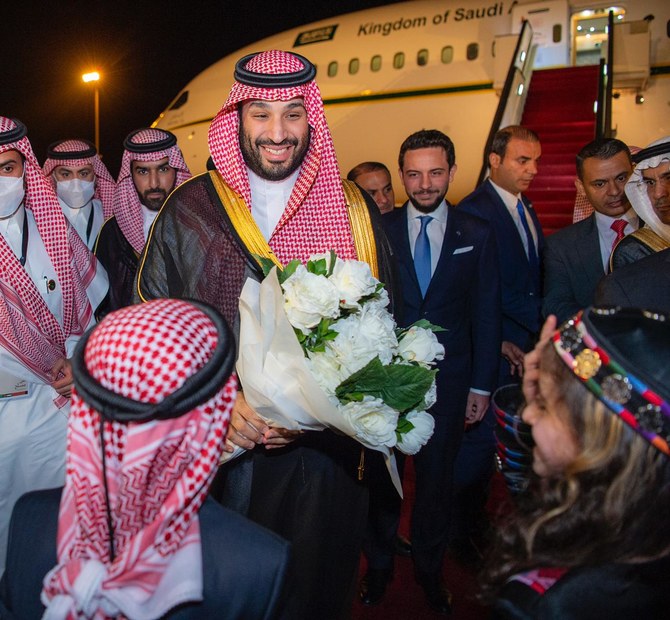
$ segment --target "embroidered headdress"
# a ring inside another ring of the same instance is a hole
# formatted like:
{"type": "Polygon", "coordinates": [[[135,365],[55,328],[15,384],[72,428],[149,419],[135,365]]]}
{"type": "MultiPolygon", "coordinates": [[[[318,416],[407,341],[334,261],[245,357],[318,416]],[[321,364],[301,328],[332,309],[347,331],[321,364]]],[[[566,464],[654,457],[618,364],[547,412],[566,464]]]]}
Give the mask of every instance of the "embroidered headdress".
{"type": "Polygon", "coordinates": [[[561,326],[553,336],[553,345],[563,361],[593,394],[624,422],[662,452],[670,457],[670,334],[670,316],[640,309],[610,309],[588,308],[561,326]]]}

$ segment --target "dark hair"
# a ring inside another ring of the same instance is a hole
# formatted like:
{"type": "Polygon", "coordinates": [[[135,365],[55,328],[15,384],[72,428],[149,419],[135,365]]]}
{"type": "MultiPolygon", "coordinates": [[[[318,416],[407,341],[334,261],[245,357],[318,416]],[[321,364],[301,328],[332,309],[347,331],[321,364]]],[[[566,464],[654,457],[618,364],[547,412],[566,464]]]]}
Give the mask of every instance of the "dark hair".
{"type": "Polygon", "coordinates": [[[374,161],[369,161],[365,162],[362,162],[351,169],[346,176],[347,179],[355,182],[357,178],[363,174],[378,171],[384,171],[390,176],[390,171],[383,163],[374,161]]]}
{"type": "Polygon", "coordinates": [[[437,147],[445,150],[449,169],[455,164],[455,150],[454,145],[450,138],[445,134],[438,130],[427,130],[423,129],[408,136],[401,145],[398,159],[399,167],[402,171],[403,167],[405,153],[409,150],[414,150],[437,147]]]}
{"type": "Polygon", "coordinates": [[[529,489],[521,497],[516,511],[509,522],[498,531],[495,548],[489,557],[483,576],[483,599],[492,599],[508,578],[518,573],[540,567],[561,567],[566,569],[612,562],[629,562],[659,558],[670,553],[670,459],[625,424],[580,382],[561,360],[552,346],[547,346],[542,355],[541,366],[555,381],[565,406],[565,420],[572,428],[578,447],[577,456],[560,477],[553,479],[534,479],[529,489]]]}
{"type": "Polygon", "coordinates": [[[522,126],[512,125],[499,130],[494,136],[490,149],[490,153],[494,153],[504,158],[508,144],[512,138],[530,142],[540,142],[538,135],[532,130],[522,126]]]}
{"type": "Polygon", "coordinates": [[[627,158],[632,168],[632,160],[629,148],[625,143],[617,139],[611,138],[602,138],[591,141],[580,150],[576,156],[576,168],[579,179],[583,181],[583,168],[584,160],[594,157],[598,159],[605,160],[609,159],[621,152],[626,153],[627,158]]]}

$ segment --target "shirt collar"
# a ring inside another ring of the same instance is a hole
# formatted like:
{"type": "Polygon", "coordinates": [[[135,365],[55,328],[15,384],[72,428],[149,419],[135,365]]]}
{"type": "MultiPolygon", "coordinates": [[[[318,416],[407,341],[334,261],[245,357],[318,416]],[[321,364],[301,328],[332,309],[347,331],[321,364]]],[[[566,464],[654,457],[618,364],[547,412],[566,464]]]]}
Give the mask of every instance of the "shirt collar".
{"type": "Polygon", "coordinates": [[[430,215],[434,219],[443,223],[446,223],[448,212],[447,204],[445,199],[443,199],[439,206],[431,213],[424,213],[415,208],[411,201],[408,202],[408,219],[413,219],[425,215],[430,215]]]}
{"type": "Polygon", "coordinates": [[[515,209],[518,202],[521,198],[521,194],[516,195],[499,186],[495,183],[489,178],[489,181],[504,203],[508,209],[515,209]]]}

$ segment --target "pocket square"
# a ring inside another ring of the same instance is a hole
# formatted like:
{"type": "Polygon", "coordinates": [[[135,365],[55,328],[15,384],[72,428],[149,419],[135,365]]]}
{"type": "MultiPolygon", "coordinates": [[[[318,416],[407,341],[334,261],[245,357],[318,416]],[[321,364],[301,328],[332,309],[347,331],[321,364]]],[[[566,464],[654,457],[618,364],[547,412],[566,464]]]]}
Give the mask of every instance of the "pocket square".
{"type": "Polygon", "coordinates": [[[455,255],[465,253],[473,250],[474,246],[470,245],[472,246],[467,246],[460,248],[456,249],[453,251],[453,255],[455,255]]]}

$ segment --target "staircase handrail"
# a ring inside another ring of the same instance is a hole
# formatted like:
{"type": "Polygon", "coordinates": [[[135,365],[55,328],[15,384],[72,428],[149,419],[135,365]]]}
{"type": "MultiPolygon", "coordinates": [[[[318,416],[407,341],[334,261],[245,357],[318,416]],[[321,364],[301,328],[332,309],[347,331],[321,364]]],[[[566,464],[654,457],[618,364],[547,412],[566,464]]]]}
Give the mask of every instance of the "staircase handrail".
{"type": "Polygon", "coordinates": [[[607,51],[606,60],[601,59],[600,66],[596,120],[596,139],[609,138],[613,136],[612,127],[612,101],[614,77],[614,14],[610,9],[608,16],[608,28],[607,51]]]}
{"type": "Polygon", "coordinates": [[[489,132],[484,150],[482,165],[476,186],[480,185],[486,178],[488,170],[488,155],[495,135],[499,129],[507,109],[514,79],[517,71],[529,81],[532,70],[532,57],[531,48],[533,35],[532,28],[529,21],[524,18],[514,53],[507,74],[493,121],[489,132]],[[522,51],[526,51],[522,59],[522,51]]]}

